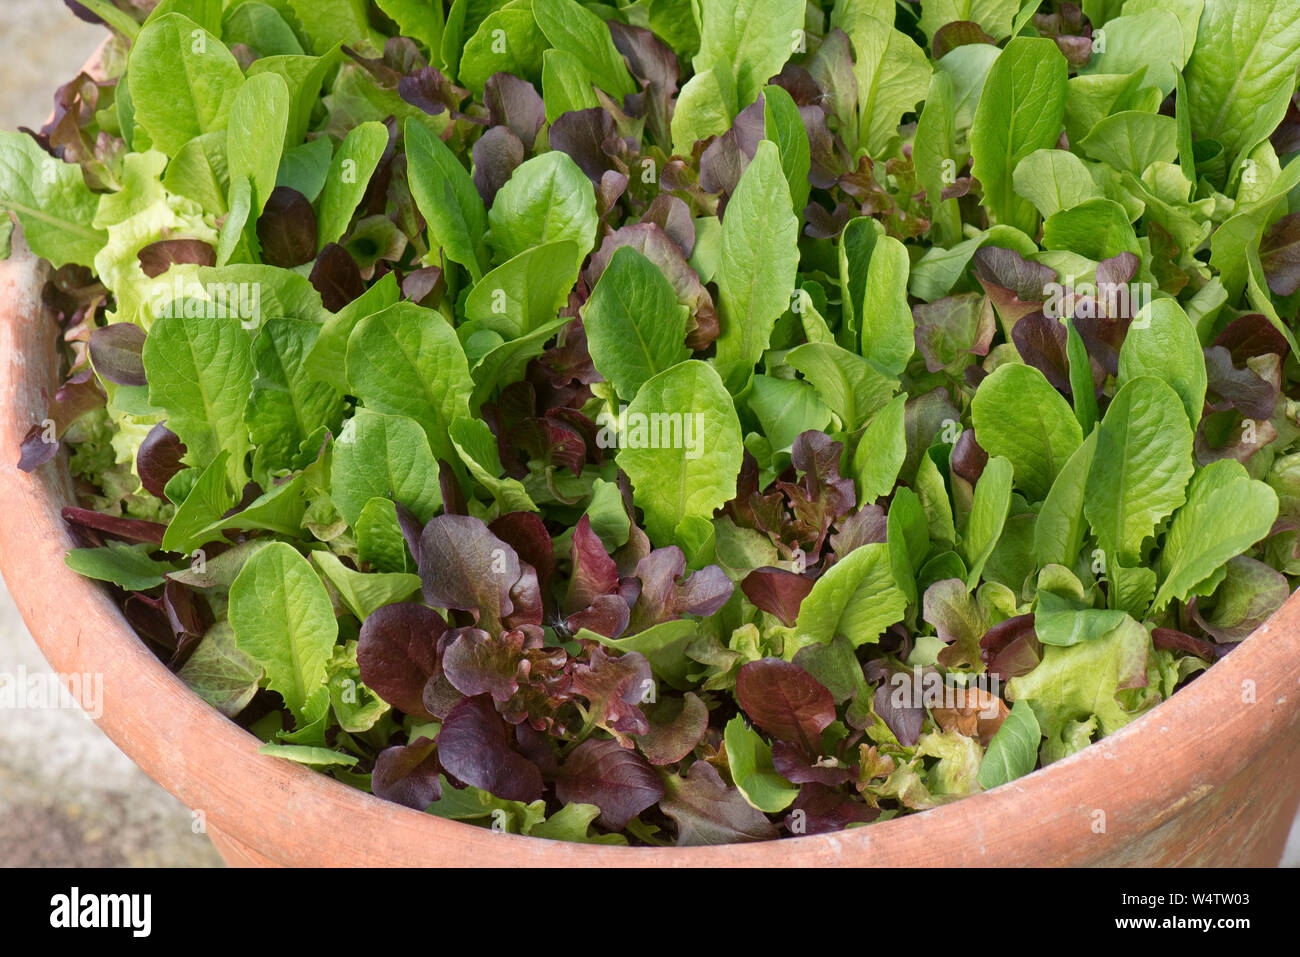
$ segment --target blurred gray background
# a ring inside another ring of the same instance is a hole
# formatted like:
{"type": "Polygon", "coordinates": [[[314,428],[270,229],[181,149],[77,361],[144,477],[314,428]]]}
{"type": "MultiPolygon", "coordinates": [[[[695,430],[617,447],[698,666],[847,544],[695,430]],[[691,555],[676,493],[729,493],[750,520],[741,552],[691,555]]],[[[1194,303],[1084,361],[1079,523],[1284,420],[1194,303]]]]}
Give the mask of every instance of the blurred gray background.
{"type": "MultiPolygon", "coordinates": [[[[219,866],[221,860],[205,837],[191,833],[191,812],[152,781],[127,758],[78,710],[18,710],[4,713],[0,721],[0,866],[219,866]]],[[[0,5],[0,129],[39,128],[50,114],[54,89],[72,77],[106,36],[103,30],[75,19],[60,0],[4,0],[0,5]]],[[[0,673],[49,671],[0,581],[0,673]]],[[[1287,866],[1300,866],[1300,818],[1287,852],[1287,866]]]]}
{"type": "MultiPolygon", "coordinates": [[[[191,833],[191,812],[146,776],[78,710],[19,710],[0,712],[0,866],[215,866],[222,862],[206,837],[191,833]]],[[[76,19],[60,0],[3,0],[0,4],[0,129],[40,128],[52,109],[54,89],[73,76],[107,35],[104,30],[76,19]]],[[[27,632],[6,590],[0,583],[0,673],[47,672],[49,668],[27,632]]]]}

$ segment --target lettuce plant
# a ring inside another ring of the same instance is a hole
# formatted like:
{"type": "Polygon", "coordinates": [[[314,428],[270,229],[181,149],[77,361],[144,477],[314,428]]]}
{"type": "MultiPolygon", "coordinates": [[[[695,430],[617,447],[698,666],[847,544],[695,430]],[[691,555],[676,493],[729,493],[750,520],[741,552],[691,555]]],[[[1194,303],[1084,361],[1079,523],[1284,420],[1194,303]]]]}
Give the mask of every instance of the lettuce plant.
{"type": "Polygon", "coordinates": [[[82,501],[63,514],[80,543],[68,565],[111,586],[132,626],[192,690],[266,742],[263,749],[420,811],[540,837],[610,844],[716,844],[840,830],[989,790],[1082,749],[1154,707],[1234,648],[1282,604],[1300,567],[1300,442],[1295,325],[1300,299],[1300,6],[1280,0],[1010,2],[454,0],[69,0],[73,12],[110,28],[101,77],[75,77],[40,132],[0,133],[0,202],[52,269],[44,292],[64,342],[65,381],[17,454],[29,471],[67,451],[82,501]]]}

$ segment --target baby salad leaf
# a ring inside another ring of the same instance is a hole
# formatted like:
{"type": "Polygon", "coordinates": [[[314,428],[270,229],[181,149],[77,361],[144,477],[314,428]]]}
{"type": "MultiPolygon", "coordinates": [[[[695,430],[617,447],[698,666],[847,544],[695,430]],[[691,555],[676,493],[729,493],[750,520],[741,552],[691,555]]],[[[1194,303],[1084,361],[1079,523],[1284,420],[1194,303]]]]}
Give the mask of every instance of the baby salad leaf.
{"type": "Polygon", "coordinates": [[[1109,633],[1123,622],[1126,613],[1119,610],[1095,609],[1072,596],[1061,596],[1040,586],[1034,617],[1034,631],[1039,640],[1045,644],[1055,646],[1070,646],[1083,642],[1095,640],[1109,633]]]}
{"type": "Polygon", "coordinates": [[[999,40],[1012,34],[1012,24],[1021,6],[1020,0],[927,0],[921,4],[920,28],[932,39],[941,27],[955,21],[976,22],[992,39],[999,40]]]}
{"type": "Polygon", "coordinates": [[[628,431],[619,437],[618,463],[632,481],[634,502],[645,511],[646,532],[657,545],[671,545],[677,524],[689,516],[711,518],[714,511],[734,496],[741,463],[741,432],[733,403],[714,368],[697,360],[688,359],[647,380],[627,409],[628,431]]]}
{"type": "Polygon", "coordinates": [[[438,480],[438,467],[426,435],[417,422],[404,416],[383,414],[363,409],[345,424],[334,448],[331,497],[340,514],[354,528],[372,499],[390,499],[409,508],[421,522],[431,519],[442,503],[438,480]]]}
{"type": "Polygon", "coordinates": [[[594,82],[608,93],[620,98],[638,90],[621,56],[615,46],[608,27],[601,18],[574,0],[533,0],[532,9],[538,25],[553,47],[581,58],[584,66],[594,82]]]}
{"type": "Polygon", "coordinates": [[[204,133],[224,129],[234,100],[245,80],[237,61],[219,39],[187,17],[174,12],[153,20],[142,29],[131,48],[129,62],[130,87],[135,121],[144,128],[157,148],[173,157],[188,141],[204,133]]]}
{"type": "Polygon", "coordinates": [[[1193,430],[1200,423],[1207,385],[1207,375],[1204,356],[1195,329],[1183,310],[1174,299],[1158,299],[1144,306],[1131,326],[1120,351],[1118,382],[1121,386],[1130,380],[1145,375],[1162,379],[1179,394],[1193,430]]]}
{"type": "Polygon", "coordinates": [[[1186,77],[1191,103],[1192,130],[1197,138],[1217,141],[1223,146],[1229,163],[1243,155],[1274,130],[1284,115],[1295,84],[1295,73],[1300,61],[1300,8],[1286,0],[1263,0],[1244,6],[1229,0],[1206,0],[1186,77]]]}
{"type": "Polygon", "coordinates": [[[892,490],[906,457],[905,394],[896,397],[875,414],[859,442],[852,461],[852,471],[857,487],[859,503],[869,504],[892,490]]]}
{"type": "Polygon", "coordinates": [[[914,327],[912,313],[906,302],[909,260],[906,248],[895,238],[884,235],[884,229],[876,220],[860,217],[849,222],[842,235],[840,249],[840,276],[844,297],[844,313],[847,324],[860,338],[862,355],[877,369],[887,375],[898,375],[905,368],[915,349],[914,327]]]}
{"type": "Polygon", "coordinates": [[[501,478],[502,467],[496,438],[486,423],[477,418],[461,418],[453,421],[449,427],[450,437],[462,461],[476,481],[490,492],[504,512],[537,511],[538,507],[530,497],[523,483],[513,478],[501,478]]]}
{"type": "Polygon", "coordinates": [[[265,209],[275,187],[289,119],[289,90],[283,79],[274,73],[264,73],[250,78],[240,87],[231,103],[227,140],[228,175],[233,183],[247,177],[252,183],[254,199],[254,215],[260,215],[265,209]]]}
{"type": "Polygon", "coordinates": [[[875,642],[887,627],[902,618],[907,606],[907,598],[896,584],[888,544],[877,543],[860,546],[839,561],[817,580],[813,588],[801,604],[795,628],[797,637],[783,650],[788,660],[802,647],[813,643],[828,644],[839,635],[847,638],[855,647],[875,642]]]}
{"type": "Polygon", "coordinates": [[[213,625],[204,636],[190,657],[177,673],[189,688],[228,717],[236,717],[256,695],[264,670],[236,645],[233,628],[227,620],[213,625]]]}
{"type": "Polygon", "coordinates": [[[251,440],[256,448],[255,462],[267,470],[290,470],[303,464],[299,460],[304,452],[313,460],[319,448],[303,448],[304,444],[318,436],[321,427],[336,434],[344,414],[344,397],[332,387],[312,379],[305,370],[305,358],[315,342],[320,327],[314,322],[285,318],[268,320],[253,342],[253,362],[256,373],[245,416],[251,440]]]}
{"type": "MultiPolygon", "coordinates": [[[[168,525],[162,541],[163,548],[170,552],[189,553],[192,549],[219,538],[222,519],[237,503],[228,476],[229,452],[223,450],[200,472],[183,500],[178,500],[177,483],[175,479],[167,484],[168,499],[178,501],[177,511],[168,525]]],[[[179,473],[182,478],[193,474],[193,469],[179,473]]]]}
{"type": "Polygon", "coordinates": [[[839,418],[844,431],[855,431],[870,417],[889,402],[898,386],[898,380],[885,376],[863,357],[831,343],[808,342],[786,354],[786,362],[815,386],[822,399],[839,418]]]}
{"type": "Polygon", "coordinates": [[[399,24],[401,35],[413,38],[423,44],[431,53],[435,59],[440,51],[444,24],[443,3],[428,3],[423,0],[376,0],[376,5],[399,24]]]}
{"type": "Polygon", "coordinates": [[[1016,486],[1033,502],[1044,499],[1069,458],[1081,444],[1082,436],[1079,424],[1071,408],[1037,368],[1017,363],[1008,363],[998,367],[981,385],[972,402],[972,415],[977,441],[991,456],[1005,456],[1013,467],[1016,486]]]}
{"type": "Polygon", "coordinates": [[[1090,733],[1099,730],[1102,735],[1113,733],[1137,716],[1126,710],[1117,697],[1121,689],[1146,686],[1150,639],[1145,629],[1130,617],[1103,638],[1066,647],[1048,646],[1040,663],[1030,673],[1010,680],[1007,695],[1015,702],[1024,701],[1029,704],[1046,739],[1041,749],[1045,764],[1063,757],[1089,744],[1090,733]]]}
{"type": "Polygon", "coordinates": [[[379,608],[401,602],[415,595],[422,588],[418,575],[403,573],[363,573],[349,568],[333,553],[325,551],[312,552],[311,559],[327,582],[334,588],[346,609],[363,623],[379,608]]]}
{"type": "Polygon", "coordinates": [[[388,131],[381,122],[366,122],[350,130],[332,158],[319,203],[317,252],[342,238],[369,185],[371,178],[388,144],[388,131]]]}
{"type": "Polygon", "coordinates": [[[798,221],[792,212],[788,187],[776,145],[764,140],[743,175],[728,205],[722,232],[722,256],[716,280],[719,291],[718,309],[721,332],[717,341],[716,367],[727,388],[734,394],[746,388],[755,366],[768,346],[775,323],[791,302],[798,259],[798,221]]]}
{"type": "Polygon", "coordinates": [[[766,813],[776,813],[788,807],[799,794],[799,790],[776,771],[772,762],[772,749],[758,734],[746,725],[743,717],[737,716],[727,723],[724,734],[729,766],[734,783],[750,805],[766,813]]]}
{"type": "Polygon", "coordinates": [[[596,367],[624,399],[634,397],[645,382],[688,357],[690,353],[684,344],[688,310],[678,303],[674,289],[660,269],[633,247],[618,248],[584,308],[583,318],[590,351],[596,367]]]}
{"type": "Polygon", "coordinates": [[[557,796],[563,801],[579,805],[594,805],[599,809],[601,824],[618,831],[624,828],[632,818],[654,805],[663,797],[664,787],[658,775],[637,751],[625,748],[613,740],[588,740],[579,745],[568,757],[560,771],[557,783],[557,796]]]}
{"type": "Polygon", "coordinates": [[[456,458],[447,430],[452,420],[469,414],[468,400],[473,387],[464,353],[453,329],[439,313],[403,301],[364,319],[354,329],[348,341],[347,366],[350,391],[374,411],[411,417],[423,427],[436,458],[450,461],[456,458]]]}
{"type": "Polygon", "coordinates": [[[1054,147],[1062,129],[1066,94],[1067,62],[1053,41],[1045,38],[1014,37],[994,62],[982,91],[970,135],[973,158],[972,172],[984,188],[984,200],[999,222],[1033,233],[1037,218],[1035,208],[1014,191],[1014,173],[1019,162],[1036,150],[1054,147]]]}
{"type": "Polygon", "coordinates": [[[356,43],[364,39],[377,48],[382,48],[382,40],[369,27],[367,4],[364,0],[285,0],[310,40],[311,51],[320,55],[339,43],[356,43]]]}
{"type": "Polygon", "coordinates": [[[671,126],[675,153],[690,155],[695,141],[725,132],[738,112],[755,101],[769,79],[779,73],[791,55],[804,18],[804,8],[787,0],[721,0],[699,8],[700,46],[692,61],[695,73],[682,88],[671,126]]]}
{"type": "Polygon", "coordinates": [[[677,843],[680,847],[769,840],[777,836],[776,829],[763,814],[749,803],[738,789],[727,786],[716,769],[706,761],[695,761],[683,777],[673,774],[665,779],[666,797],[659,803],[663,812],[677,824],[677,843]]]}
{"type": "Polygon", "coordinates": [[[277,541],[254,554],[231,586],[229,615],[238,648],[265,670],[267,687],[281,694],[301,729],[322,718],[329,708],[327,669],[337,634],[337,625],[326,588],[308,562],[293,547],[277,541]]]}
{"type": "Polygon", "coordinates": [[[108,241],[108,232],[93,226],[100,198],[88,189],[79,165],[61,162],[43,151],[34,139],[24,134],[0,131],[0,210],[15,212],[31,250],[57,267],[71,262],[89,266],[108,241]]]}
{"type": "Polygon", "coordinates": [[[777,739],[798,744],[808,756],[821,753],[821,733],[836,719],[835,702],[830,691],[802,668],[786,660],[775,658],[765,658],[744,664],[737,673],[736,697],[739,704],[758,726],[777,739]]]}
{"type": "Polygon", "coordinates": [[[898,127],[903,115],[925,98],[930,81],[931,65],[923,50],[909,37],[892,26],[890,22],[868,15],[855,17],[847,29],[856,54],[854,70],[857,82],[860,113],[858,144],[874,155],[884,151],[891,138],[898,136],[898,127]]]}
{"type": "Polygon", "coordinates": [[[245,474],[244,457],[251,445],[244,417],[252,387],[254,371],[250,338],[235,318],[211,318],[171,315],[155,321],[144,344],[143,359],[149,384],[149,403],[165,411],[169,427],[187,448],[186,463],[199,467],[208,466],[222,451],[230,453],[230,478],[235,481],[245,474]]]}
{"type": "Polygon", "coordinates": [[[1034,525],[1034,556],[1039,565],[1069,565],[1079,553],[1088,527],[1084,517],[1084,495],[1097,444],[1097,432],[1093,431],[1067,460],[1054,481],[1040,509],[1034,525]]]}
{"type": "Polygon", "coordinates": [[[569,293],[577,279],[582,257],[577,244],[570,238],[529,248],[495,268],[474,285],[465,301],[465,319],[497,333],[508,341],[529,335],[554,321],[567,302],[569,293]]]}
{"type": "MultiPolygon", "coordinates": [[[[543,52],[549,45],[533,14],[531,0],[511,0],[484,18],[474,33],[463,41],[463,49],[458,51],[459,82],[477,95],[482,95],[488,79],[497,72],[505,72],[529,80],[535,80],[540,73],[543,52]]],[[[449,31],[444,33],[443,54],[450,67],[456,54],[448,55],[450,46],[461,47],[462,43],[449,31]]]]}
{"type": "Polygon", "coordinates": [[[1187,502],[1173,518],[1160,558],[1160,568],[1163,579],[1154,600],[1154,611],[1160,612],[1172,597],[1184,601],[1230,559],[1240,554],[1268,535],[1278,514],[1277,495],[1271,487],[1249,477],[1244,466],[1234,460],[1227,459],[1214,462],[1198,472],[1189,484],[1187,502]]]}
{"type": "Polygon", "coordinates": [[[1192,474],[1192,431],[1179,395],[1166,383],[1147,375],[1130,380],[1116,395],[1099,427],[1095,455],[1087,480],[1084,511],[1108,560],[1130,567],[1142,561],[1142,542],[1153,534],[1156,525],[1185,502],[1184,488],[1192,474]]]}
{"type": "Polygon", "coordinates": [[[590,180],[566,153],[556,150],[528,160],[518,167],[497,194],[487,217],[491,226],[487,238],[499,262],[508,260],[536,246],[562,240],[571,240],[578,248],[580,258],[585,258],[595,245],[598,219],[594,189],[590,180]]]}
{"type": "Polygon", "coordinates": [[[1013,186],[1016,194],[1031,201],[1045,219],[1062,210],[1070,209],[1089,200],[1104,198],[1104,194],[1080,158],[1070,151],[1056,149],[1038,149],[1028,154],[1016,164],[1013,174],[1013,186]]]}
{"type": "MultiPolygon", "coordinates": [[[[431,243],[441,246],[447,258],[464,266],[476,282],[482,277],[486,264],[486,253],[483,242],[488,226],[487,213],[469,172],[441,140],[415,119],[408,119],[405,125],[405,139],[410,187],[417,206],[429,225],[431,243]]],[[[521,248],[527,248],[532,243],[524,243],[521,248]]]]}
{"type": "Polygon", "coordinates": [[[156,550],[156,546],[147,544],[129,545],[119,542],[110,542],[106,547],[73,549],[65,557],[65,563],[80,575],[97,580],[110,582],[127,591],[144,591],[163,584],[168,573],[176,570],[176,565],[152,560],[149,555],[156,550]]]}
{"type": "Polygon", "coordinates": [[[978,779],[982,788],[988,790],[1024,776],[1032,771],[1036,765],[1038,748],[1041,737],[1041,731],[1032,707],[1027,700],[1018,700],[991,741],[979,768],[978,779]]]}
{"type": "Polygon", "coordinates": [[[808,178],[811,163],[810,148],[807,131],[798,108],[789,93],[782,88],[774,85],[768,85],[764,90],[765,137],[778,145],[783,170],[789,186],[794,213],[799,216],[806,206],[812,188],[808,178]]]}
{"type": "Polygon", "coordinates": [[[1014,469],[1010,460],[1001,456],[993,456],[988,461],[975,487],[971,509],[962,541],[962,552],[969,570],[966,582],[968,589],[973,589],[978,582],[984,567],[1002,535],[1011,504],[1012,480],[1014,469]]]}

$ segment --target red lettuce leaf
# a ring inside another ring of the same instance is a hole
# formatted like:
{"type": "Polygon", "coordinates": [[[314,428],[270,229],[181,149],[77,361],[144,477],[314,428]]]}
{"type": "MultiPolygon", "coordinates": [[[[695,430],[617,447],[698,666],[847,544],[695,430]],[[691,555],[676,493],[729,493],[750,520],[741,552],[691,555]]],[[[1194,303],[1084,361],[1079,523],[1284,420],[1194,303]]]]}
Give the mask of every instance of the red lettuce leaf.
{"type": "Polygon", "coordinates": [[[815,580],[780,568],[766,567],[751,571],[741,583],[742,590],[748,599],[758,608],[776,616],[788,627],[793,627],[803,600],[813,588],[815,580]]]}
{"type": "Polygon", "coordinates": [[[697,761],[691,765],[686,777],[670,776],[665,783],[665,796],[660,803],[661,810],[677,824],[677,846],[691,846],[751,842],[775,839],[778,835],[776,829],[766,817],[748,803],[738,789],[727,786],[716,769],[706,761],[697,761]]]}
{"type": "Polygon", "coordinates": [[[464,699],[446,717],[437,738],[438,756],[444,770],[461,782],[484,790],[500,798],[528,803],[541,798],[544,787],[540,769],[521,754],[512,749],[509,727],[496,710],[487,694],[464,699]]]}
{"type": "Polygon", "coordinates": [[[440,766],[434,740],[422,737],[406,746],[388,747],[377,756],[371,779],[372,792],[378,797],[422,812],[441,797],[440,766]]]}
{"type": "Polygon", "coordinates": [[[741,707],[755,724],[776,738],[797,743],[810,755],[821,754],[821,732],[836,719],[835,704],[831,692],[804,670],[790,662],[775,658],[766,658],[742,665],[737,675],[736,698],[741,707]]]}
{"type": "Polygon", "coordinates": [[[576,747],[561,767],[556,782],[556,793],[561,802],[593,804],[601,809],[600,824],[612,830],[622,830],[630,820],[659,801],[664,796],[664,788],[659,776],[645,759],[635,751],[624,748],[613,740],[590,739],[576,747]]]}
{"type": "Polygon", "coordinates": [[[426,684],[438,671],[438,644],[447,630],[445,622],[434,610],[415,603],[398,603],[381,607],[369,615],[361,627],[358,640],[357,659],[362,682],[390,705],[408,714],[424,717],[428,714],[423,697],[426,684]]]}

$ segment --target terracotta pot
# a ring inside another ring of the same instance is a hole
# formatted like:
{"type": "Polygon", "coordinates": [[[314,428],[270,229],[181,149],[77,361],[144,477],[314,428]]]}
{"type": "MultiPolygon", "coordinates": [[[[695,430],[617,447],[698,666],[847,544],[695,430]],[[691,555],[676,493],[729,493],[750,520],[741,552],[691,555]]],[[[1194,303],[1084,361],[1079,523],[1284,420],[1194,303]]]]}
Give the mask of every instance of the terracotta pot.
{"type": "Polygon", "coordinates": [[[1001,788],[926,812],[841,833],[758,844],[676,849],[615,848],[568,844],[499,833],[422,814],[372,797],[302,766],[256,753],[260,742],[197,697],[143,646],[104,589],[67,569],[62,556],[72,543],[58,513],[72,498],[65,454],[28,476],[16,468],[19,442],[30,427],[46,416],[47,397],[56,390],[56,322],[40,305],[40,288],[48,267],[34,260],[16,233],[13,258],[0,266],[0,495],[6,513],[0,525],[0,571],[53,670],[63,674],[103,675],[102,730],[156,781],[205,818],[209,835],[230,864],[319,866],[538,865],[562,866],[827,865],[1276,865],[1300,800],[1300,600],[1296,595],[1245,643],[1186,688],[1119,732],[1082,752],[1001,788]]]}

